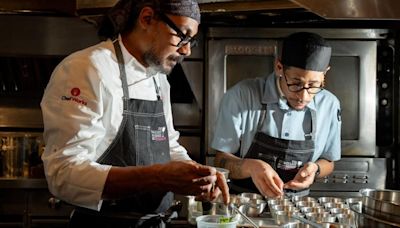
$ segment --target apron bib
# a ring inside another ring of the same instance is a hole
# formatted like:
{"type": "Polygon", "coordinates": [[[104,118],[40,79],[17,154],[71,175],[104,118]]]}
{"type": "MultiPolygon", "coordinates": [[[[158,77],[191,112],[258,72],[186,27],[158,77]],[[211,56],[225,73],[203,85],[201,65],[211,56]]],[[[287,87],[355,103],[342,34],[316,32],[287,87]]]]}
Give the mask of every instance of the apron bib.
{"type": "MultiPolygon", "coordinates": [[[[310,110],[305,114],[310,113],[312,122],[312,129],[310,133],[305,135],[305,140],[289,140],[272,137],[262,132],[261,129],[265,119],[267,106],[264,103],[262,110],[260,119],[257,127],[257,131],[248,152],[245,156],[245,158],[250,158],[263,160],[267,163],[277,172],[284,183],[288,182],[294,178],[301,166],[310,161],[311,161],[315,148],[314,143],[316,128],[316,115],[314,110],[310,110]]],[[[231,189],[237,192],[258,192],[258,190],[250,177],[242,180],[232,180],[231,189]]],[[[296,190],[285,189],[286,195],[294,195],[301,196],[308,195],[309,189],[300,190],[296,191],[296,190]]]]}
{"type": "MultiPolygon", "coordinates": [[[[160,98],[159,89],[154,78],[153,79],[157,94],[157,101],[151,101],[135,99],[130,99],[129,94],[123,58],[120,46],[118,40],[113,42],[117,57],[120,71],[123,91],[123,118],[116,137],[102,156],[96,161],[102,164],[124,167],[127,166],[145,166],[160,163],[166,163],[170,161],[168,132],[163,111],[163,103],[160,98]]],[[[164,212],[172,205],[173,197],[173,192],[139,192],[128,198],[117,200],[104,200],[100,212],[82,208],[75,209],[71,218],[70,227],[84,227],[81,222],[90,221],[89,224],[93,227],[95,223],[101,225],[98,227],[164,227],[161,217],[159,213],[164,212]]]]}

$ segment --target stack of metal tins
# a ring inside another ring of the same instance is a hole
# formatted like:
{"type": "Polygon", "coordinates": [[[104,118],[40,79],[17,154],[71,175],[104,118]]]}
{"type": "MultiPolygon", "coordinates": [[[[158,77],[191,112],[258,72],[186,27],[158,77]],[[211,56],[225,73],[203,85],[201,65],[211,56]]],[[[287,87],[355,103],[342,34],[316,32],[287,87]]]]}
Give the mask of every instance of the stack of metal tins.
{"type": "Polygon", "coordinates": [[[377,227],[379,228],[384,227],[400,227],[400,191],[388,190],[365,189],[361,189],[360,192],[362,196],[362,205],[352,205],[351,210],[355,213],[356,219],[356,227],[377,227]]]}
{"type": "Polygon", "coordinates": [[[345,199],[334,197],[323,197],[315,198],[306,196],[304,197],[297,197],[287,198],[287,197],[271,199],[268,200],[268,205],[271,215],[275,220],[278,225],[283,225],[294,218],[301,218],[301,222],[307,221],[312,224],[316,224],[320,227],[355,227],[355,220],[354,213],[349,209],[349,205],[355,203],[361,203],[361,198],[351,198],[345,199]]]}

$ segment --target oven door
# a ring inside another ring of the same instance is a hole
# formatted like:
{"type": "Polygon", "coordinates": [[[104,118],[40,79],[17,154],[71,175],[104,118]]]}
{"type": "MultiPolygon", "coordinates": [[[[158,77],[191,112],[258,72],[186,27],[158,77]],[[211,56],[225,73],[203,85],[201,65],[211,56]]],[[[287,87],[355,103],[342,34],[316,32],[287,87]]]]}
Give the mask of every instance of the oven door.
{"type": "Polygon", "coordinates": [[[264,76],[273,71],[275,58],[276,53],[278,49],[278,41],[265,39],[224,39],[222,40],[212,40],[208,41],[208,55],[206,83],[206,115],[205,119],[206,125],[206,137],[208,153],[212,156],[215,153],[209,145],[212,141],[215,124],[221,99],[225,92],[239,81],[249,78],[254,78],[264,76]]]}
{"type": "Polygon", "coordinates": [[[236,29],[232,31],[225,28],[210,28],[207,44],[206,89],[206,140],[208,152],[211,158],[214,152],[210,146],[213,136],[214,128],[221,98],[226,91],[239,81],[248,78],[265,76],[274,71],[274,60],[278,53],[281,41],[285,36],[298,31],[306,31],[318,33],[328,41],[332,47],[331,69],[326,75],[326,88],[338,97],[341,103],[342,113],[342,130],[341,139],[343,156],[376,156],[376,77],[377,40],[381,38],[380,34],[382,31],[355,29],[357,30],[335,29],[265,29],[261,28],[244,30],[236,29]]]}

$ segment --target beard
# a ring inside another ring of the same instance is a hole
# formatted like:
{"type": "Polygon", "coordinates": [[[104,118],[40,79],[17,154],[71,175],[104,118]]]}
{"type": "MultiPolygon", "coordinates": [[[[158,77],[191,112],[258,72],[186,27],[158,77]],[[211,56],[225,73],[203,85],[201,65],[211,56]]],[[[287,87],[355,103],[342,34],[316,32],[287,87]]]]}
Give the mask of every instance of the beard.
{"type": "Polygon", "coordinates": [[[184,58],[183,56],[173,56],[171,55],[167,57],[165,61],[164,61],[158,56],[153,48],[144,53],[143,56],[144,61],[147,63],[151,71],[158,72],[168,75],[171,72],[175,65],[182,62],[184,58]]]}

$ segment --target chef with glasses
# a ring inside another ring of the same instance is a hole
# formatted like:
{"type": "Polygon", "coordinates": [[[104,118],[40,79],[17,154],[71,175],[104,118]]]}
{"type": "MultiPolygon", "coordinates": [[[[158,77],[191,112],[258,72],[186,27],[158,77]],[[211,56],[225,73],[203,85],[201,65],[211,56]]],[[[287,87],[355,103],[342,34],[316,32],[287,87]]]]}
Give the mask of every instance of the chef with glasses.
{"type": "Polygon", "coordinates": [[[212,167],[196,163],[189,157],[185,148],[178,143],[179,133],[174,129],[170,101],[170,87],[167,77],[175,65],[191,54],[200,21],[200,10],[196,0],[120,0],[105,16],[99,32],[105,41],[74,53],[65,58],[55,69],[45,91],[41,104],[44,122],[44,135],[46,149],[42,156],[49,190],[58,198],[76,206],[71,216],[69,227],[111,227],[115,228],[140,227],[164,227],[173,214],[173,193],[196,196],[201,200],[214,200],[222,192],[225,204],[229,202],[229,191],[224,175],[212,167]]]}
{"type": "Polygon", "coordinates": [[[230,189],[236,192],[258,192],[267,197],[276,197],[284,195],[289,195],[303,196],[309,194],[309,188],[317,178],[328,175],[334,170],[334,162],[341,158],[341,149],[340,134],[341,130],[340,103],[336,96],[324,88],[326,74],[330,67],[331,48],[325,40],[317,34],[305,32],[298,32],[290,35],[283,40],[281,55],[275,61],[274,72],[266,77],[243,80],[231,88],[224,94],[221,103],[211,147],[217,151],[215,161],[216,166],[222,167],[230,170],[229,176],[231,180],[230,189]]]}

